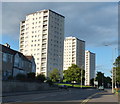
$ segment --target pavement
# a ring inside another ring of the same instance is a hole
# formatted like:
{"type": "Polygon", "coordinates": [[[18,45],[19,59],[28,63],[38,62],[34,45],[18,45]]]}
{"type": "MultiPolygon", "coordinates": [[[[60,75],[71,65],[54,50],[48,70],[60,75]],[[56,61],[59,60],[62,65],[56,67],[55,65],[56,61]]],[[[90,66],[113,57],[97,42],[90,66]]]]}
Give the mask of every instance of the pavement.
{"type": "MultiPolygon", "coordinates": [[[[109,103],[112,104],[118,104],[118,101],[119,96],[115,94],[111,93],[111,89],[107,89],[103,92],[99,92],[92,95],[86,99],[84,100],[82,104],[87,104],[91,103],[98,104],[102,103],[105,104],[109,103]]],[[[120,104],[120,101],[119,103],[120,104]]]]}

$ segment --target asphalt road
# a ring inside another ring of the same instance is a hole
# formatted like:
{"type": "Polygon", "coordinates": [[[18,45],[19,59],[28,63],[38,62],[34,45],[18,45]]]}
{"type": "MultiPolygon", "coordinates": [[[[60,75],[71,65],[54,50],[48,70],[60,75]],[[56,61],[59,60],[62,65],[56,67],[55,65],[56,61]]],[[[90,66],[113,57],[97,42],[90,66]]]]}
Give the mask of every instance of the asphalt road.
{"type": "Polygon", "coordinates": [[[3,97],[2,102],[5,103],[21,102],[26,102],[24,103],[29,102],[49,102],[53,101],[57,102],[61,101],[66,102],[81,102],[90,96],[98,92],[101,92],[95,89],[69,89],[67,90],[60,90],[53,92],[52,91],[50,92],[33,94],[23,95],[9,96],[3,97]]]}
{"type": "Polygon", "coordinates": [[[43,103],[48,104],[59,104],[59,102],[63,102],[63,104],[87,104],[87,102],[104,102],[103,100],[107,99],[108,103],[110,101],[116,101],[117,103],[117,99],[112,97],[113,96],[107,96],[111,94],[108,92],[110,91],[99,91],[96,89],[70,89],[68,90],[60,90],[53,92],[54,91],[49,92],[33,94],[23,95],[9,96],[3,97],[3,103],[6,104],[12,104],[16,103],[18,104],[22,102],[22,104],[45,104],[43,103]],[[103,94],[103,92],[106,96],[103,96],[99,94],[103,94]]]}

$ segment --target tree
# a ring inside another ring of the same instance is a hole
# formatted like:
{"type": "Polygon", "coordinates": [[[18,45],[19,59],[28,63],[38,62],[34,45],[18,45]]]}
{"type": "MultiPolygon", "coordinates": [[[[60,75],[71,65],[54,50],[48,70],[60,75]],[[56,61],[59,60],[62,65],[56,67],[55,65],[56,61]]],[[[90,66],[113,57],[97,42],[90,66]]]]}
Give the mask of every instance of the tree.
{"type": "Polygon", "coordinates": [[[96,79],[98,82],[98,88],[100,86],[104,86],[106,88],[111,86],[111,83],[112,79],[111,78],[107,76],[106,78],[104,75],[105,74],[101,72],[97,72],[97,76],[96,79]]]}
{"type": "Polygon", "coordinates": [[[93,86],[94,86],[94,79],[93,77],[90,81],[90,85],[93,86]]]}
{"type": "Polygon", "coordinates": [[[109,87],[112,85],[112,79],[109,77],[104,77],[104,87],[108,88],[109,87]]]}
{"type": "Polygon", "coordinates": [[[82,75],[82,78],[84,83],[85,78],[84,79],[85,71],[83,69],[79,68],[77,65],[74,64],[72,64],[72,66],[67,69],[67,70],[64,71],[64,79],[69,82],[76,81],[77,83],[80,83],[81,82],[81,75],[82,75]],[[82,70],[82,71],[81,71],[82,70]],[[82,73],[81,72],[82,72],[82,73]]]}
{"type": "Polygon", "coordinates": [[[100,72],[97,72],[96,80],[98,81],[98,87],[101,86],[103,86],[104,82],[104,73],[100,72]]]}
{"type": "Polygon", "coordinates": [[[59,81],[61,77],[60,78],[60,73],[58,69],[56,69],[56,68],[52,70],[49,74],[50,81],[51,80],[54,82],[58,82],[59,81]]]}
{"type": "MultiPolygon", "coordinates": [[[[120,56],[118,56],[113,64],[114,65],[113,69],[113,73],[114,79],[116,78],[117,84],[120,84],[120,56]],[[117,77],[115,77],[115,76],[116,76],[117,77]]],[[[116,80],[114,80],[114,81],[115,81],[116,80]]]]}
{"type": "Polygon", "coordinates": [[[46,80],[44,79],[46,79],[44,74],[40,74],[36,76],[36,81],[42,83],[46,80]]]}

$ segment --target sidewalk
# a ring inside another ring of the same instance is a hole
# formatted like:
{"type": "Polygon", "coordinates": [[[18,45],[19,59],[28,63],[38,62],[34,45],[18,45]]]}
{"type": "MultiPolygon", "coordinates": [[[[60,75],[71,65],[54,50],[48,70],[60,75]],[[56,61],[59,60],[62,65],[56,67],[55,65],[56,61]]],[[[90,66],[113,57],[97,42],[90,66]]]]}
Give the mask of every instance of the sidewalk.
{"type": "Polygon", "coordinates": [[[109,102],[112,102],[117,103],[118,101],[118,95],[114,94],[111,93],[111,90],[106,90],[106,92],[98,93],[90,99],[89,100],[88,102],[107,102],[105,103],[109,102]]]}

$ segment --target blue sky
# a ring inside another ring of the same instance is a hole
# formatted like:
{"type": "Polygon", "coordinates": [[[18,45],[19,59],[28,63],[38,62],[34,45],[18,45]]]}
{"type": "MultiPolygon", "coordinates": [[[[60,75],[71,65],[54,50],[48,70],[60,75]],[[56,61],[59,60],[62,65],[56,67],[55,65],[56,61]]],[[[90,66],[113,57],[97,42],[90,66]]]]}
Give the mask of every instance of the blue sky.
{"type": "Polygon", "coordinates": [[[26,2],[18,2],[20,3],[14,2],[3,2],[2,5],[2,44],[6,43],[10,43],[12,49],[19,50],[19,25],[20,21],[25,19],[26,14],[27,14],[45,9],[50,9],[61,14],[65,16],[65,36],[75,36],[82,40],[86,40],[86,50],[90,50],[92,52],[96,53],[96,70],[104,72],[106,76],[110,76],[111,75],[110,71],[112,67],[112,59],[116,57],[117,55],[117,50],[115,51],[116,46],[117,48],[118,33],[118,29],[117,31],[118,25],[118,13],[117,2],[76,2],[78,3],[70,2],[60,2],[62,3],[56,2],[58,3],[52,2],[40,2],[34,3],[26,2]],[[104,46],[106,44],[110,45],[108,47],[104,46]]]}

